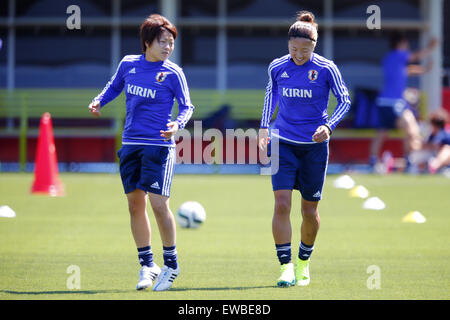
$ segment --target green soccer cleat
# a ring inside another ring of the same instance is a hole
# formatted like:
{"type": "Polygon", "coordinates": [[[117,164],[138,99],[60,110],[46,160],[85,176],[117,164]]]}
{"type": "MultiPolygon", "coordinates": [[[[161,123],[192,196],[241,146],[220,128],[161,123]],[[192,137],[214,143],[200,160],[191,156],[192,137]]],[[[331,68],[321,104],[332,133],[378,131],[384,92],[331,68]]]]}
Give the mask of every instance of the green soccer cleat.
{"type": "Polygon", "coordinates": [[[281,275],[278,279],[277,285],[280,287],[289,287],[295,284],[295,280],[294,267],[293,263],[286,263],[288,264],[283,264],[280,269],[281,271],[281,275]]]}
{"type": "Polygon", "coordinates": [[[309,285],[310,281],[309,266],[309,259],[307,260],[302,260],[297,257],[297,259],[295,267],[295,274],[296,282],[297,286],[305,286],[309,285]]]}

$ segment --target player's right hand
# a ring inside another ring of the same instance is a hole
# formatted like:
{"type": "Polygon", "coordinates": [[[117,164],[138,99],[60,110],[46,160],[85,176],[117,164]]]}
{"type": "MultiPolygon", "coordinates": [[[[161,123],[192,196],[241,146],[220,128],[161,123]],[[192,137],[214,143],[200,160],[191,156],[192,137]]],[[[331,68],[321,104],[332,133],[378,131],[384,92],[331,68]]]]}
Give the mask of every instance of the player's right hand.
{"type": "Polygon", "coordinates": [[[263,151],[265,150],[270,139],[269,134],[269,130],[266,128],[261,128],[259,129],[258,138],[258,145],[260,150],[263,151]]]}
{"type": "Polygon", "coordinates": [[[431,49],[435,48],[436,47],[438,43],[438,39],[434,37],[430,40],[430,41],[428,45],[428,48],[431,49]]]}
{"type": "Polygon", "coordinates": [[[88,108],[89,108],[90,113],[95,117],[99,117],[101,115],[100,110],[100,102],[97,101],[90,104],[88,108]]]}

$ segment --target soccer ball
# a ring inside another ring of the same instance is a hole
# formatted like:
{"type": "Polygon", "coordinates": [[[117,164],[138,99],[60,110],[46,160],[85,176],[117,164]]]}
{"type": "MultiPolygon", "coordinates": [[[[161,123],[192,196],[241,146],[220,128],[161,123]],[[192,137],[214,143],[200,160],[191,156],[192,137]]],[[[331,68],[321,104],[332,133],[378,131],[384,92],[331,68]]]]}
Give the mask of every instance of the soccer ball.
{"type": "Polygon", "coordinates": [[[201,204],[195,201],[189,201],[183,203],[178,209],[176,215],[176,219],[180,226],[184,228],[197,228],[204,222],[206,218],[206,214],[205,210],[201,204]]]}

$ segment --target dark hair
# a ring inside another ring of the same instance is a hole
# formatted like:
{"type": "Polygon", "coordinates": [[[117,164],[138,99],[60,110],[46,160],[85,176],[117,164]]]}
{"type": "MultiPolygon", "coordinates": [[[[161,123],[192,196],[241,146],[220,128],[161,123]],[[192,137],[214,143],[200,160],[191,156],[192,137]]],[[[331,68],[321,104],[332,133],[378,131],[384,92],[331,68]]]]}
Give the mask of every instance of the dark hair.
{"type": "Polygon", "coordinates": [[[288,38],[295,37],[299,37],[308,39],[314,42],[318,41],[317,40],[318,34],[317,29],[318,31],[318,25],[315,21],[315,17],[314,14],[308,11],[301,11],[297,13],[296,21],[290,28],[288,34],[288,38]]]}
{"type": "Polygon", "coordinates": [[[389,44],[391,49],[395,49],[398,45],[400,43],[405,41],[409,41],[409,40],[405,34],[401,32],[395,32],[390,36],[389,40],[389,44]]]}
{"type": "Polygon", "coordinates": [[[430,123],[434,125],[440,129],[444,129],[447,121],[449,120],[449,116],[445,109],[439,109],[431,114],[430,117],[430,123]]]}
{"type": "Polygon", "coordinates": [[[175,40],[177,36],[177,30],[175,26],[166,18],[158,14],[153,14],[148,16],[142,24],[140,28],[140,38],[141,42],[142,52],[146,52],[146,47],[145,43],[147,42],[151,44],[155,38],[159,40],[163,31],[166,30],[172,34],[175,40]]]}

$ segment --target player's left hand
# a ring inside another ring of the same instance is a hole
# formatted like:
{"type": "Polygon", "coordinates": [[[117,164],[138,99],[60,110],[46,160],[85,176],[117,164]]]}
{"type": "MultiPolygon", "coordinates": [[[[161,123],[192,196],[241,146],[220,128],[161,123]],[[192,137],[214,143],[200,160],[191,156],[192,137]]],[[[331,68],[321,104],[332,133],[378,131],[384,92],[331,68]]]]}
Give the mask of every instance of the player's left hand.
{"type": "Polygon", "coordinates": [[[166,141],[171,139],[172,136],[178,131],[179,127],[178,122],[174,121],[167,123],[167,125],[168,129],[165,131],[164,130],[160,130],[161,136],[164,137],[166,141]]]}
{"type": "Polygon", "coordinates": [[[328,128],[326,126],[322,125],[318,127],[316,131],[312,137],[312,140],[318,143],[324,142],[330,138],[330,132],[328,128]]]}

